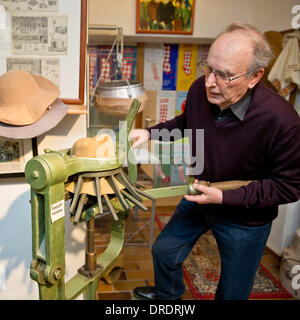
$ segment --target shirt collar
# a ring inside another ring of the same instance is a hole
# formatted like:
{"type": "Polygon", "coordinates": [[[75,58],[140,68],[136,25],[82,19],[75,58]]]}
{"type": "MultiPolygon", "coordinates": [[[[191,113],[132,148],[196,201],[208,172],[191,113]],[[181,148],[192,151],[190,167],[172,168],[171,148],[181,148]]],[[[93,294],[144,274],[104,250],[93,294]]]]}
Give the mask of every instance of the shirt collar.
{"type": "Polygon", "coordinates": [[[251,100],[251,95],[252,91],[250,88],[243,97],[239,101],[234,104],[230,106],[230,108],[234,115],[240,119],[242,121],[243,121],[246,113],[250,104],[251,100]]]}

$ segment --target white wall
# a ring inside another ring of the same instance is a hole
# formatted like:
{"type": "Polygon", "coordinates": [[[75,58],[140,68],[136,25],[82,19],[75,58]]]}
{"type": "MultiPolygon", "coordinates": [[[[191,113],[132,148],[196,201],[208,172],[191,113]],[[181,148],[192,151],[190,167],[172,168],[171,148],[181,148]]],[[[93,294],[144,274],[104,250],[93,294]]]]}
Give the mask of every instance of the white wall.
{"type": "MultiPolygon", "coordinates": [[[[0,299],[38,299],[38,291],[37,283],[32,280],[29,275],[30,265],[32,257],[31,228],[31,208],[29,203],[30,197],[30,187],[26,182],[25,178],[0,179],[0,195],[1,200],[0,221],[0,270],[5,270],[5,289],[2,282],[0,274],[0,299]]],[[[72,144],[78,139],[86,135],[86,115],[66,115],[64,119],[52,130],[38,138],[39,148],[39,153],[42,154],[45,148],[50,148],[56,150],[72,147],[72,144]]],[[[66,222],[65,226],[66,240],[66,281],[70,279],[84,263],[85,233],[83,224],[75,227],[71,224],[66,213],[66,222]]]]}
{"type": "MultiPolygon", "coordinates": [[[[291,9],[294,5],[299,4],[299,0],[239,0],[196,0],[194,32],[193,36],[184,36],[187,38],[215,38],[227,24],[237,20],[254,24],[263,32],[270,30],[280,31],[282,30],[291,29],[291,20],[292,18],[291,9]]],[[[135,31],[136,11],[136,0],[114,0],[110,1],[104,0],[88,0],[89,10],[89,24],[101,24],[116,25],[123,28],[123,34],[129,36],[136,35],[135,31]]]]}
{"type": "Polygon", "coordinates": [[[2,289],[4,284],[0,285],[0,299],[31,299],[37,297],[37,288],[29,276],[29,268],[31,261],[31,217],[29,199],[30,201],[30,191],[29,186],[25,183],[22,177],[17,179],[1,179],[0,184],[1,203],[0,218],[0,264],[5,272],[5,289],[2,289]]]}

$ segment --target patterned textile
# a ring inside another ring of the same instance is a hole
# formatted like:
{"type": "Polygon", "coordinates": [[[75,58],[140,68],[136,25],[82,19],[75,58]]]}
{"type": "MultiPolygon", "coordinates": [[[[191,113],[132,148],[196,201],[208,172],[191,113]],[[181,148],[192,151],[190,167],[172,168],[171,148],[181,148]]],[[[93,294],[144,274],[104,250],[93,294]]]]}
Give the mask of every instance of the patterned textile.
{"type": "MultiPolygon", "coordinates": [[[[217,288],[221,267],[221,262],[216,241],[211,231],[207,231],[197,242],[189,255],[183,264],[184,274],[185,279],[195,299],[214,299],[214,294],[217,288]]],[[[250,297],[250,299],[265,299],[290,298],[291,296],[261,263],[256,274],[254,283],[250,297]]],[[[167,224],[172,214],[156,214],[155,219],[161,229],[167,224]]]]}
{"type": "Polygon", "coordinates": [[[169,45],[164,45],[163,52],[163,71],[166,73],[170,73],[171,71],[171,65],[170,61],[171,53],[171,46],[169,45]]]}
{"type": "Polygon", "coordinates": [[[97,59],[97,48],[94,48],[88,51],[89,59],[89,82],[90,90],[94,89],[95,82],[94,79],[96,69],[97,59]]]}
{"type": "Polygon", "coordinates": [[[101,58],[100,64],[101,64],[100,70],[101,70],[100,78],[99,80],[100,82],[109,81],[110,79],[110,64],[108,61],[107,63],[105,58],[101,58]]]}
{"type": "Polygon", "coordinates": [[[161,103],[159,107],[160,108],[159,113],[159,117],[158,121],[159,123],[164,122],[167,120],[168,110],[168,105],[167,100],[165,104],[162,98],[161,103]]]}
{"type": "Polygon", "coordinates": [[[130,63],[129,61],[125,60],[123,60],[122,65],[122,80],[131,80],[132,74],[132,62],[130,63]]]}
{"type": "Polygon", "coordinates": [[[187,75],[191,74],[191,55],[192,55],[191,51],[185,51],[184,54],[184,64],[183,69],[184,67],[184,71],[187,75]]]}

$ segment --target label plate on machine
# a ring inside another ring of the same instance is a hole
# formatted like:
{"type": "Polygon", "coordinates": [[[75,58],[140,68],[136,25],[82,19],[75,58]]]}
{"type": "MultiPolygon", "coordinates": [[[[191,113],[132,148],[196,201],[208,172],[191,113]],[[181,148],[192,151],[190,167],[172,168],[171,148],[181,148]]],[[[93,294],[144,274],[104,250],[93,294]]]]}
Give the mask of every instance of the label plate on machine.
{"type": "Polygon", "coordinates": [[[51,215],[51,222],[53,223],[58,220],[64,217],[65,213],[65,209],[64,200],[62,200],[57,202],[52,205],[51,206],[50,217],[51,215]]]}

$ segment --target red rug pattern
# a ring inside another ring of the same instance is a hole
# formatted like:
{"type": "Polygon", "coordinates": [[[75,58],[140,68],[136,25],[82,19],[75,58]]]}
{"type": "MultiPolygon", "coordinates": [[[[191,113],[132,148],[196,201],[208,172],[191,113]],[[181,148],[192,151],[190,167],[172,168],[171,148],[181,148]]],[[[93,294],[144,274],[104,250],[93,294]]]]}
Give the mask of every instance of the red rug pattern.
{"type": "MultiPolygon", "coordinates": [[[[189,255],[183,264],[184,276],[187,283],[195,299],[204,299],[209,300],[214,299],[214,294],[216,290],[219,278],[221,267],[221,262],[216,241],[211,231],[207,231],[197,242],[189,255]]],[[[261,263],[256,274],[255,280],[251,294],[249,299],[284,299],[292,297],[261,263]]],[[[161,230],[166,225],[172,214],[156,214],[155,218],[161,230]]]]}

